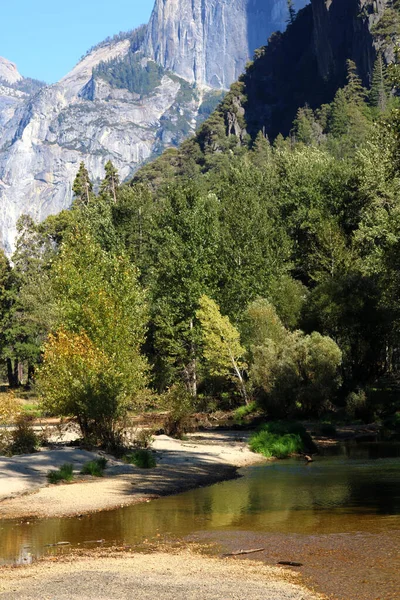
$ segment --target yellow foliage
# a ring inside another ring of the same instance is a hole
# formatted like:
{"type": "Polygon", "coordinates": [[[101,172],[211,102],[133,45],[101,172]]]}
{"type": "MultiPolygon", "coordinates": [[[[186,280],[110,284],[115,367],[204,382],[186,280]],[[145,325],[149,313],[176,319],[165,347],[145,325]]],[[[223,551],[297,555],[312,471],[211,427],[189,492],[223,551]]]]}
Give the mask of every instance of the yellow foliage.
{"type": "Polygon", "coordinates": [[[9,424],[14,421],[15,418],[20,411],[20,407],[17,401],[14,396],[11,392],[8,392],[0,394],[0,424],[9,424]]]}

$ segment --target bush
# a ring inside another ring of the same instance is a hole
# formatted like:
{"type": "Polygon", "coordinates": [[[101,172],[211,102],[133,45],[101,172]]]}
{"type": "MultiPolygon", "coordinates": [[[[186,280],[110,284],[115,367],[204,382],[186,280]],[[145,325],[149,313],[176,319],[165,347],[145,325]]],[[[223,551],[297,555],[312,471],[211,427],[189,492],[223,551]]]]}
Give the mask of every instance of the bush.
{"type": "Polygon", "coordinates": [[[146,449],[150,448],[154,440],[154,429],[145,429],[143,428],[138,431],[135,436],[134,440],[134,444],[137,448],[142,449],[146,449]]]}
{"type": "Polygon", "coordinates": [[[65,463],[56,471],[52,470],[47,473],[47,478],[50,484],[56,484],[62,481],[66,481],[69,482],[73,480],[73,465],[69,463],[65,463]]]}
{"type": "MultiPolygon", "coordinates": [[[[9,393],[0,393],[0,425],[12,425],[14,422],[20,408],[13,394],[9,393]]],[[[10,448],[12,441],[12,434],[10,430],[6,429],[0,429],[0,455],[6,455],[10,454],[10,448]]]]}
{"type": "Polygon", "coordinates": [[[311,438],[302,425],[298,423],[294,423],[277,421],[268,423],[262,426],[259,431],[252,436],[250,440],[250,447],[252,451],[262,454],[266,457],[286,458],[292,454],[302,453],[306,451],[310,452],[315,450],[315,446],[312,441],[311,438]]]}
{"type": "Polygon", "coordinates": [[[349,417],[354,418],[359,418],[363,419],[367,414],[369,410],[367,406],[367,398],[366,394],[364,390],[359,390],[350,393],[346,399],[346,412],[349,417]]]}
{"type": "Polygon", "coordinates": [[[156,461],[153,455],[149,450],[145,449],[139,449],[131,453],[126,456],[125,459],[127,463],[134,465],[140,468],[154,468],[156,465],[156,461]]]}
{"type": "Polygon", "coordinates": [[[166,434],[173,437],[180,438],[186,433],[193,429],[190,418],[194,408],[192,397],[183,384],[174,384],[165,396],[164,402],[166,406],[170,411],[168,416],[164,422],[164,430],[166,434]]]}
{"type": "Polygon", "coordinates": [[[331,423],[327,422],[323,423],[321,423],[318,428],[318,431],[320,435],[325,436],[335,436],[337,435],[337,431],[335,426],[331,423]]]}
{"type": "Polygon", "coordinates": [[[234,412],[234,418],[236,422],[240,424],[244,421],[246,417],[250,416],[258,410],[258,405],[254,402],[252,402],[247,405],[241,406],[237,408],[234,412]]]}
{"type": "Polygon", "coordinates": [[[88,462],[84,464],[81,470],[81,474],[94,476],[95,477],[102,477],[108,461],[103,457],[88,462]]]}
{"type": "Polygon", "coordinates": [[[15,420],[15,428],[11,433],[11,442],[9,451],[12,455],[17,454],[28,454],[37,451],[39,444],[39,439],[33,429],[32,424],[34,417],[26,414],[19,414],[15,420]]]}
{"type": "Polygon", "coordinates": [[[266,457],[274,457],[282,459],[287,457],[295,453],[299,453],[304,451],[304,446],[299,435],[295,434],[288,434],[282,435],[272,434],[267,431],[262,431],[254,435],[250,442],[250,447],[252,451],[262,454],[266,457]]]}

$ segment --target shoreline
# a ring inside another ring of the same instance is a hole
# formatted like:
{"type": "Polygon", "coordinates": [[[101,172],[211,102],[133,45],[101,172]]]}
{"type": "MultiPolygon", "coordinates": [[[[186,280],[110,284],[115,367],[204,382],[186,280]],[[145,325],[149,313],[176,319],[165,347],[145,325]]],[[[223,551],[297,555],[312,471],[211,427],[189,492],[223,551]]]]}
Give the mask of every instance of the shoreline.
{"type": "Polygon", "coordinates": [[[239,565],[236,559],[211,557],[186,549],[157,551],[149,554],[132,552],[94,551],[42,559],[32,565],[19,567],[0,567],[0,597],[9,600],[31,600],[50,597],[56,600],[67,600],[110,598],[121,600],[132,597],[138,600],[148,600],[160,596],[165,600],[185,600],[199,598],[203,600],[225,600],[229,598],[245,598],[249,600],[322,600],[322,596],[313,592],[306,587],[298,574],[281,568],[268,566],[256,561],[241,561],[239,565]]]}
{"type": "Polygon", "coordinates": [[[3,498],[0,497],[0,520],[36,518],[54,518],[71,517],[115,509],[219,482],[238,477],[238,468],[264,462],[265,458],[249,451],[246,437],[235,432],[193,434],[187,441],[180,441],[164,436],[157,436],[152,448],[157,459],[157,467],[150,469],[140,469],[109,457],[110,465],[102,478],[82,477],[70,483],[49,485],[46,480],[47,470],[57,468],[65,462],[72,462],[78,472],[85,461],[95,458],[96,454],[69,448],[42,451],[34,455],[0,460],[0,487],[3,491],[3,498]],[[10,490],[16,490],[7,494],[6,481],[10,490]]]}

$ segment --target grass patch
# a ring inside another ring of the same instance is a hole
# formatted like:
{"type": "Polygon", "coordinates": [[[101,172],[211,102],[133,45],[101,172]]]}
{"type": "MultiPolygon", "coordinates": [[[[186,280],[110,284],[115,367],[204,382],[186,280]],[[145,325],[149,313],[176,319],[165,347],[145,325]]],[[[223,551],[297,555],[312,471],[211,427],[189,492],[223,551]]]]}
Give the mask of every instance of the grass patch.
{"type": "Polygon", "coordinates": [[[234,421],[240,424],[246,419],[245,418],[251,415],[256,412],[257,412],[258,408],[256,402],[252,402],[247,405],[241,406],[234,411],[234,421]]]}
{"type": "Polygon", "coordinates": [[[103,477],[106,466],[108,461],[103,457],[88,462],[84,464],[81,470],[81,474],[87,475],[91,475],[95,477],[103,477]]]}
{"type": "Polygon", "coordinates": [[[66,481],[68,482],[72,481],[74,476],[73,473],[73,465],[69,463],[65,463],[56,471],[52,470],[47,473],[47,478],[50,484],[54,484],[58,483],[62,481],[66,481]]]}
{"type": "Polygon", "coordinates": [[[125,459],[127,463],[134,465],[140,468],[154,468],[156,465],[156,461],[154,456],[149,450],[145,449],[138,449],[131,453],[126,456],[125,459]]]}
{"type": "Polygon", "coordinates": [[[23,413],[24,413],[35,418],[39,418],[43,416],[43,414],[38,404],[34,403],[24,403],[21,408],[22,408],[23,413]]]}
{"type": "Polygon", "coordinates": [[[250,439],[250,447],[253,452],[259,453],[268,458],[274,457],[282,459],[294,454],[313,451],[315,447],[309,435],[301,424],[295,423],[278,421],[264,424],[250,439]]]}

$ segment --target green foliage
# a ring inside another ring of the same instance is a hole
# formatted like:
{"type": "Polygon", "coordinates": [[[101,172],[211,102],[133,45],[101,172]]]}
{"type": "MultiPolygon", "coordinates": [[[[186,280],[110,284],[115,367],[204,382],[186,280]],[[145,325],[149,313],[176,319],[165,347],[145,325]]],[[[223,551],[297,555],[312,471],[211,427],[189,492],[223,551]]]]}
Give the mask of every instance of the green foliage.
{"type": "Polygon", "coordinates": [[[246,405],[238,407],[234,412],[234,418],[235,422],[240,424],[245,422],[247,416],[248,417],[249,417],[258,411],[258,407],[257,403],[253,401],[246,405]]]}
{"type": "MultiPolygon", "coordinates": [[[[380,49],[369,91],[364,88],[356,65],[349,60],[346,82],[344,68],[322,83],[309,52],[312,10],[306,6],[292,21],[285,34],[275,34],[198,130],[196,135],[143,167],[129,184],[120,184],[115,167],[108,160],[104,179],[96,196],[85,166],[81,164],[74,186],[74,208],[37,226],[28,216],[21,219],[19,244],[12,265],[0,256],[0,353],[11,385],[16,385],[21,364],[33,379],[35,367],[44,358],[42,372],[48,379],[48,410],[77,417],[88,437],[117,436],[119,419],[136,403],[146,382],[147,364],[151,363],[151,386],[167,398],[171,415],[170,431],[179,436],[189,425],[188,413],[194,410],[197,393],[217,406],[237,406],[238,395],[232,382],[237,380],[244,399],[248,387],[265,410],[278,415],[318,415],[334,402],[356,415],[386,415],[396,410],[393,389],[377,383],[388,377],[395,381],[400,368],[400,207],[400,130],[398,52],[387,70],[385,62],[387,44],[393,45],[397,25],[384,14],[373,33],[380,49]],[[365,407],[359,406],[351,391],[366,389],[365,407]]],[[[163,75],[162,69],[137,52],[143,31],[132,37],[132,47],[126,58],[97,66],[93,77],[139,94],[151,94],[163,75]]],[[[180,85],[179,99],[184,104],[200,98],[195,87],[176,78],[180,85]]],[[[174,116],[173,135],[188,131],[185,108],[174,116]]],[[[209,113],[217,94],[208,94],[199,112],[209,113]]],[[[398,0],[387,9],[399,15],[398,0]]]]}
{"type": "Polygon", "coordinates": [[[221,315],[218,305],[210,298],[204,295],[199,299],[199,308],[196,315],[201,324],[203,341],[203,354],[210,373],[215,376],[228,376],[233,379],[237,380],[243,399],[247,404],[247,395],[243,372],[246,367],[243,358],[245,351],[240,342],[240,333],[230,322],[228,317],[221,315]]]}
{"type": "Polygon", "coordinates": [[[183,435],[192,429],[190,417],[194,409],[194,400],[192,395],[182,383],[176,383],[167,391],[162,399],[162,406],[168,411],[168,415],[164,421],[163,428],[167,435],[177,438],[182,438],[183,435]]]}
{"type": "Polygon", "coordinates": [[[274,457],[282,459],[291,455],[313,450],[313,444],[310,437],[305,430],[303,426],[297,423],[283,422],[278,421],[265,424],[250,438],[250,447],[252,451],[262,454],[268,458],[274,457]]]}
{"type": "Polygon", "coordinates": [[[136,270],[123,255],[115,256],[103,251],[86,232],[76,231],[74,236],[69,237],[63,244],[59,257],[52,270],[52,283],[58,297],[58,333],[50,336],[46,345],[38,382],[43,399],[43,408],[53,414],[76,417],[84,437],[91,437],[105,444],[112,444],[115,438],[117,423],[124,415],[146,383],[147,367],[145,358],[141,355],[141,346],[144,340],[147,313],[144,293],[138,284],[136,270]]]}
{"type": "Polygon", "coordinates": [[[137,52],[129,52],[124,58],[120,59],[119,58],[104,62],[99,63],[93,70],[93,77],[103,79],[113,87],[118,88],[126,89],[130,92],[138,94],[142,96],[148,95],[156,89],[161,83],[162,76],[164,75],[164,69],[153,61],[144,57],[143,53],[137,52]]]}
{"type": "Polygon", "coordinates": [[[99,458],[88,462],[84,464],[81,470],[81,474],[94,476],[95,477],[103,477],[106,466],[108,461],[103,457],[99,458]]]}
{"type": "Polygon", "coordinates": [[[156,460],[152,452],[146,449],[139,449],[127,455],[126,455],[125,459],[128,463],[136,466],[143,469],[147,469],[156,467],[156,460]]]}
{"type": "Polygon", "coordinates": [[[56,471],[52,470],[48,471],[47,476],[48,482],[51,484],[56,484],[62,482],[71,482],[74,476],[73,471],[73,465],[69,463],[65,463],[56,471]]]}
{"type": "Polygon", "coordinates": [[[368,412],[367,403],[367,398],[366,394],[364,390],[358,390],[350,393],[349,394],[346,399],[346,413],[350,418],[363,419],[368,412]]]}
{"type": "Polygon", "coordinates": [[[291,332],[285,329],[277,315],[273,306],[264,300],[259,300],[249,305],[246,313],[245,328],[247,343],[252,359],[250,374],[254,386],[264,393],[263,403],[266,409],[275,415],[288,416],[298,413],[312,414],[322,411],[326,403],[331,400],[339,383],[338,369],[341,363],[342,355],[340,350],[333,340],[316,332],[306,336],[302,331],[291,332]]]}
{"type": "Polygon", "coordinates": [[[93,186],[90,180],[88,172],[83,162],[81,161],[79,169],[74,181],[73,186],[73,192],[75,196],[75,201],[78,205],[83,203],[83,205],[88,204],[92,196],[93,186]]]}
{"type": "Polygon", "coordinates": [[[11,442],[8,451],[10,455],[23,454],[29,454],[38,450],[39,444],[39,439],[33,428],[33,416],[22,413],[17,416],[14,423],[14,428],[11,434],[11,442]]]}

